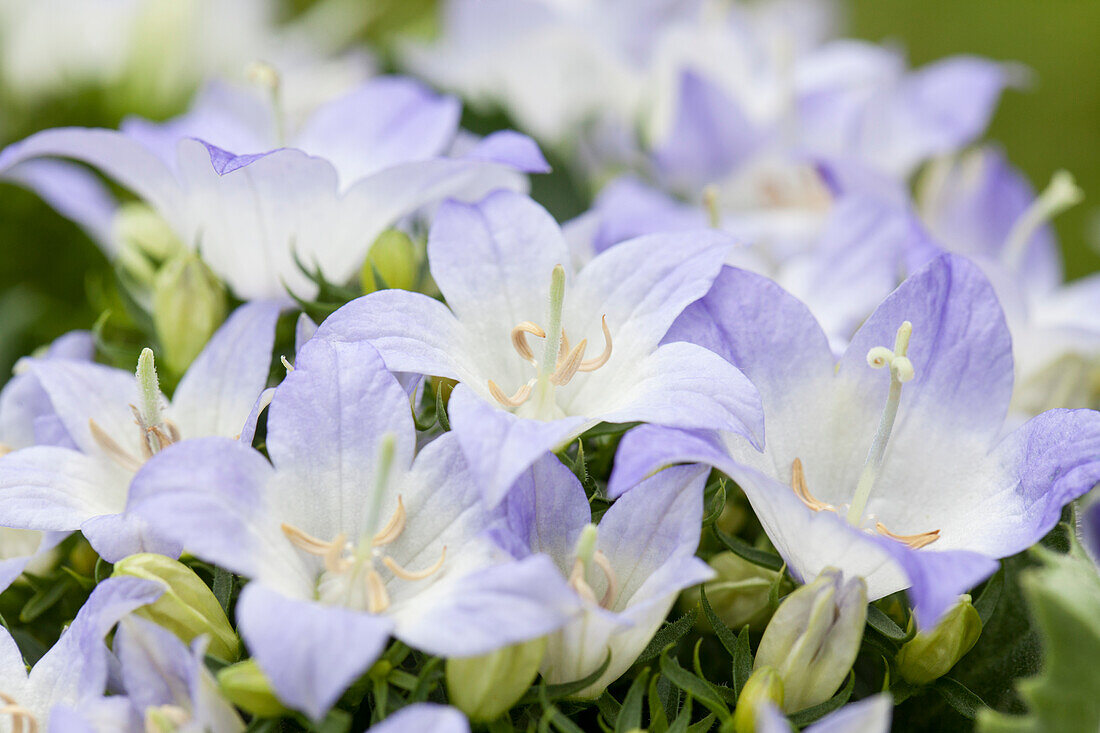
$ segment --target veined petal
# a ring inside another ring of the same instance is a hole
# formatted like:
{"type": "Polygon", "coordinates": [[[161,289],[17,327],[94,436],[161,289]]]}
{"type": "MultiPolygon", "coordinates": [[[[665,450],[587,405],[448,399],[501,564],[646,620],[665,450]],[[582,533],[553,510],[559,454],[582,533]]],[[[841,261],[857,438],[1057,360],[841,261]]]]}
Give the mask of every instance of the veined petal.
{"type": "Polygon", "coordinates": [[[80,530],[91,546],[106,562],[115,563],[130,555],[138,553],[154,553],[177,559],[184,549],[179,542],[171,539],[153,527],[142,517],[129,512],[93,516],[81,524],[80,530]]]}
{"type": "Polygon", "coordinates": [[[372,727],[375,733],[413,733],[421,731],[431,731],[435,733],[469,733],[470,727],[466,716],[454,708],[434,703],[421,702],[413,704],[400,709],[372,727]]]}
{"type": "Polygon", "coordinates": [[[542,154],[536,142],[527,136],[511,130],[500,130],[487,135],[461,156],[467,159],[500,163],[514,168],[518,171],[529,173],[550,173],[550,166],[542,154]]]}
{"type": "Polygon", "coordinates": [[[499,504],[520,475],[545,453],[554,450],[582,432],[592,421],[582,417],[570,417],[549,421],[540,421],[521,418],[487,403],[466,384],[459,384],[452,393],[448,407],[451,423],[469,463],[470,469],[483,486],[485,501],[491,508],[499,504]]]}
{"type": "Polygon", "coordinates": [[[171,412],[184,437],[224,436],[233,438],[241,434],[250,411],[266,385],[272,357],[276,322],[285,303],[278,301],[257,301],[239,307],[218,330],[184,375],[173,396],[171,412]]]}
{"type": "Polygon", "coordinates": [[[554,559],[563,574],[568,575],[572,564],[572,556],[577,538],[583,529],[591,520],[591,510],[583,488],[574,473],[552,454],[546,454],[519,477],[501,505],[502,526],[494,531],[493,538],[503,547],[519,559],[533,553],[543,553],[554,559]]]}
{"type": "Polygon", "coordinates": [[[130,474],[98,457],[91,457],[70,449],[48,446],[36,446],[18,451],[0,459],[0,525],[43,530],[67,531],[77,529],[89,518],[122,512],[126,503],[126,492],[130,474]]]}
{"type": "Polygon", "coordinates": [[[295,368],[277,389],[269,409],[267,443],[268,452],[277,471],[272,497],[280,517],[315,537],[331,538],[342,532],[357,538],[364,532],[374,532],[376,528],[364,526],[381,448],[387,434],[394,440],[393,475],[400,478],[411,466],[415,447],[415,430],[408,395],[388,370],[375,349],[367,342],[337,343],[315,338],[310,340],[297,357],[295,368]]]}
{"type": "Polygon", "coordinates": [[[384,649],[392,627],[391,619],[307,601],[290,599],[255,581],[244,588],[238,601],[237,616],[243,638],[258,663],[270,680],[278,696],[289,705],[304,712],[315,721],[320,721],[348,686],[374,662],[384,649]]]}

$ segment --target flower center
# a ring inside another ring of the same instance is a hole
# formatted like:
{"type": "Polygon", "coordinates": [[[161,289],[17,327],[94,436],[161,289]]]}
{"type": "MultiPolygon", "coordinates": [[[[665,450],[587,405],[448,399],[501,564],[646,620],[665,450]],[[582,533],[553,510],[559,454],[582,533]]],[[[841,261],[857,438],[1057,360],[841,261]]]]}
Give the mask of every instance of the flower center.
{"type": "Polygon", "coordinates": [[[140,433],[141,458],[137,457],[123,447],[93,419],[89,419],[89,430],[97,445],[113,460],[124,469],[135,472],[152,456],[169,445],[180,440],[180,434],[177,425],[165,416],[152,350],[145,347],[139,358],[135,376],[139,387],[140,406],[129,405],[140,433]]]}
{"type": "Polygon", "coordinates": [[[0,715],[7,715],[12,717],[12,733],[38,733],[38,720],[32,711],[18,704],[15,699],[6,693],[0,692],[0,700],[4,704],[0,709],[0,715]]]}
{"type": "MultiPolygon", "coordinates": [[[[906,320],[898,329],[893,349],[881,346],[872,348],[867,355],[868,364],[873,368],[878,369],[889,367],[891,376],[890,388],[877,429],[863,466],[852,501],[846,513],[847,521],[857,527],[862,527],[866,507],[872,490],[881,472],[886,449],[896,418],[900,401],[902,385],[916,376],[911,362],[906,356],[913,325],[906,320]]],[[[840,514],[836,507],[815,498],[809,491],[800,458],[796,458],[792,464],[791,486],[793,491],[806,506],[815,511],[829,511],[840,514]]],[[[874,520],[874,531],[917,549],[932,543],[939,538],[940,530],[909,535],[901,535],[890,531],[881,522],[874,520]]]]}
{"type": "Polygon", "coordinates": [[[569,585],[584,599],[609,610],[616,599],[619,590],[617,576],[605,554],[601,551],[595,549],[598,533],[597,527],[590,523],[583,529],[575,547],[575,560],[568,579],[569,585]],[[601,571],[606,582],[606,589],[601,598],[597,600],[595,593],[587,580],[588,573],[593,565],[601,571]]]}
{"type": "Polygon", "coordinates": [[[320,600],[377,613],[386,612],[391,603],[387,585],[375,566],[377,560],[397,577],[406,581],[416,581],[426,579],[440,570],[444,564],[447,547],[443,546],[439,560],[428,568],[418,571],[408,571],[378,548],[391,544],[401,536],[406,526],[407,517],[402,497],[398,495],[396,509],[384,526],[375,531],[382,500],[387,492],[395,449],[395,437],[388,433],[381,441],[374,487],[365,524],[367,529],[357,544],[350,542],[346,533],[341,532],[330,541],[321,540],[288,523],[281,523],[281,529],[291,543],[308,554],[323,558],[324,570],[319,580],[317,590],[320,600]]]}
{"type": "Polygon", "coordinates": [[[553,397],[555,387],[567,385],[578,372],[592,372],[605,365],[610,358],[612,350],[612,341],[605,314],[601,320],[605,345],[601,355],[585,361],[584,357],[588,339],[583,339],[573,348],[562,325],[562,312],[564,301],[565,275],[563,266],[557,264],[552,272],[547,330],[530,321],[521,322],[511,330],[512,345],[521,358],[536,367],[538,373],[509,397],[492,379],[487,382],[490,394],[502,405],[509,408],[518,407],[528,401],[534,392],[534,414],[545,419],[553,418],[553,397]],[[545,340],[542,358],[537,360],[527,340],[528,334],[545,340]]]}

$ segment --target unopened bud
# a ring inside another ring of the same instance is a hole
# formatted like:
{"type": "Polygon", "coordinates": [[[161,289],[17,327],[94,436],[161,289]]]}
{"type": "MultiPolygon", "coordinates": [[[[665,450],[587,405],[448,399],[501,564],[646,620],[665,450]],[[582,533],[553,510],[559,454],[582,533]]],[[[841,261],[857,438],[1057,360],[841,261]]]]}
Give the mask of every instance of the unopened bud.
{"type": "Polygon", "coordinates": [[[414,290],[418,283],[420,268],[420,260],[415,247],[409,236],[399,230],[391,229],[383,232],[371,246],[361,272],[361,280],[363,292],[370,293],[383,288],[414,290]]]}
{"type": "MultiPolygon", "coordinates": [[[[729,628],[738,631],[746,625],[757,631],[762,630],[771,616],[772,610],[768,592],[780,573],[751,563],[729,551],[716,554],[707,562],[716,572],[718,576],[704,585],[709,603],[716,614],[729,628]]],[[[685,593],[684,600],[692,607],[699,602],[699,592],[696,587],[685,593]]],[[[704,629],[710,629],[704,618],[699,617],[704,629]]]]}
{"type": "Polygon", "coordinates": [[[530,641],[502,648],[488,654],[474,657],[451,658],[446,661],[446,683],[451,703],[460,709],[474,722],[490,722],[500,717],[516,703],[533,682],[537,674],[547,646],[547,637],[541,637],[530,641]]]}
{"type": "Polygon", "coordinates": [[[254,717],[265,718],[281,717],[289,712],[274,693],[270,680],[253,658],[225,667],[218,671],[216,676],[221,693],[232,703],[254,717]]]}
{"type": "Polygon", "coordinates": [[[145,733],[176,733],[182,730],[185,725],[191,721],[188,713],[177,705],[170,705],[150,706],[145,711],[145,733]]]}
{"type": "Polygon", "coordinates": [[[768,666],[757,667],[746,683],[737,701],[733,719],[734,733],[756,733],[758,716],[763,705],[783,706],[785,696],[783,680],[776,668],[768,666]]]}
{"type": "Polygon", "coordinates": [[[184,247],[167,222],[148,205],[138,202],[128,202],[119,207],[112,223],[114,236],[120,248],[125,248],[158,262],[164,261],[183,251],[184,247]]]}
{"type": "Polygon", "coordinates": [[[976,643],[982,631],[982,621],[977,611],[972,605],[970,596],[964,595],[960,600],[941,620],[933,629],[917,634],[902,646],[897,659],[899,672],[908,683],[920,685],[928,684],[947,673],[976,643]]]}
{"type": "Polygon", "coordinates": [[[858,577],[846,581],[840,571],[828,567],[811,583],[798,588],[783,600],[764,632],[754,665],[755,670],[768,666],[775,668],[783,679],[785,695],[783,710],[790,713],[827,701],[835,693],[849,673],[860,647],[867,611],[866,583],[858,577]]]}
{"type": "Polygon", "coordinates": [[[182,253],[163,266],[156,275],[153,293],[153,320],[156,333],[162,347],[163,359],[175,374],[183,373],[203,348],[211,336],[225,319],[227,307],[225,287],[202,261],[194,253],[182,253]]]}
{"type": "Polygon", "coordinates": [[[166,588],[158,600],[137,610],[136,614],[162,626],[188,644],[199,635],[206,634],[210,636],[209,654],[225,660],[233,660],[239,655],[240,643],[221,606],[211,590],[191,569],[176,560],[154,553],[142,553],[129,556],[114,565],[113,576],[131,576],[159,582],[166,588]]]}

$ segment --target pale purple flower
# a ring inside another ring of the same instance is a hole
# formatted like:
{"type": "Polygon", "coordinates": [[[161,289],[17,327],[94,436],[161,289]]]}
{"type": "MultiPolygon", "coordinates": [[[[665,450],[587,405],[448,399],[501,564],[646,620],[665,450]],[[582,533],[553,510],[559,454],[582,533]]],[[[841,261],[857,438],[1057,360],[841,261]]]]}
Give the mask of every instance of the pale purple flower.
{"type": "Polygon", "coordinates": [[[474,206],[449,201],[440,208],[429,236],[428,257],[432,274],[448,305],[421,294],[392,290],[377,292],[347,304],[323,323],[315,336],[339,342],[369,341],[378,349],[390,370],[450,378],[459,381],[448,406],[452,426],[490,505],[500,501],[517,477],[546,451],[560,447],[599,422],[645,421],[682,427],[713,428],[757,437],[761,414],[754,389],[740,373],[716,355],[689,343],[657,345],[683,308],[706,293],[733,243],[724,234],[704,231],[643,237],[614,247],[575,272],[561,231],[549,213],[525,196],[498,191],[474,206]]]}
{"type": "MultiPolygon", "coordinates": [[[[889,694],[882,693],[847,705],[827,715],[802,730],[808,733],[889,733],[894,704],[889,694]]],[[[757,712],[756,733],[789,733],[791,727],[782,714],[775,706],[769,704],[760,707],[757,712]]]]}
{"type": "Polygon", "coordinates": [[[236,611],[241,634],[283,701],[319,720],[349,684],[379,656],[391,634],[414,647],[436,655],[470,656],[548,633],[565,622],[576,609],[571,594],[545,557],[514,563],[482,536],[492,517],[480,503],[480,489],[468,470],[454,434],[445,434],[415,453],[416,435],[408,395],[368,343],[337,344],[314,337],[301,347],[294,368],[276,390],[268,411],[266,446],[271,462],[242,443],[217,437],[178,443],[155,455],[135,477],[131,494],[132,509],[158,531],[185,545],[193,554],[252,579],[241,594],[236,611]]]}
{"type": "Polygon", "coordinates": [[[7,630],[0,630],[0,690],[8,720],[22,721],[24,730],[87,730],[101,732],[128,730],[129,704],[125,697],[103,698],[108,679],[108,651],[103,639],[119,619],[139,607],[154,602],[163,590],[154,583],[134,578],[104,580],[97,586],[75,619],[58,641],[34,666],[29,673],[16,643],[7,630]],[[60,719],[72,726],[78,722],[84,728],[66,727],[60,719]]]}
{"type": "Polygon", "coordinates": [[[135,730],[158,729],[145,723],[150,717],[172,722],[179,733],[237,733],[245,728],[243,721],[231,704],[221,695],[216,681],[205,665],[205,653],[209,639],[204,636],[197,637],[189,648],[171,632],[152,622],[137,616],[129,616],[121,620],[112,645],[119,662],[122,685],[136,716],[135,730]]]}
{"type": "Polygon", "coordinates": [[[699,543],[704,485],[708,471],[700,467],[678,467],[662,471],[619,498],[594,526],[586,493],[573,473],[552,455],[545,456],[525,473],[500,508],[504,518],[493,537],[515,556],[548,555],[575,592],[583,610],[580,616],[550,636],[541,671],[548,684],[576,681],[596,671],[610,654],[609,668],[594,682],[577,695],[594,698],[631,666],[663,622],[681,590],[714,577],[711,568],[694,555],[699,543]]]}
{"type": "Polygon", "coordinates": [[[129,486],[134,474],[150,454],[176,440],[212,435],[251,439],[256,417],[253,409],[268,378],[276,321],[283,304],[262,300],[239,308],[216,333],[182,378],[169,404],[154,386],[145,392],[132,372],[74,359],[34,360],[25,375],[34,378],[46,396],[66,441],[23,448],[0,459],[0,524],[11,527],[55,531],[81,530],[98,553],[112,562],[140,550],[178,554],[180,547],[151,532],[142,520],[126,511],[129,486]]]}
{"type": "Polygon", "coordinates": [[[470,725],[465,716],[455,708],[434,703],[415,703],[393,713],[369,729],[375,733],[421,733],[428,731],[435,733],[469,733],[470,725]]]}
{"type": "Polygon", "coordinates": [[[677,432],[645,426],[625,436],[608,489],[614,496],[659,466],[685,461],[708,462],[730,475],[743,488],[771,540],[796,578],[807,582],[829,565],[866,579],[872,600],[908,587],[920,627],[927,628],[964,592],[996,569],[996,560],[1030,547],[1057,523],[1062,507],[1100,481],[1100,413],[1087,410],[1051,410],[1004,436],[1004,421],[1012,390],[1012,353],[1008,329],[992,288],[976,266],[961,257],[943,254],[905,281],[864,323],[839,361],[833,356],[822,331],[804,305],[766,278],[737,269],[725,269],[707,296],[687,310],[668,335],[706,345],[739,366],[761,390],[766,419],[766,444],[762,453],[737,435],[677,432]]]}
{"type": "Polygon", "coordinates": [[[316,289],[295,264],[294,255],[335,282],[347,281],[357,271],[376,236],[400,219],[448,196],[476,198],[498,186],[525,187],[526,181],[517,171],[546,171],[546,164],[536,146],[527,138],[507,131],[491,135],[460,157],[447,157],[457,131],[459,107],[454,99],[436,96],[412,80],[380,77],[319,107],[298,128],[290,129],[278,106],[278,95],[267,102],[246,91],[219,85],[209,87],[186,116],[159,125],[139,120],[126,121],[121,131],[65,127],[41,132],[0,152],[0,174],[35,187],[64,214],[76,217],[111,255],[117,248],[108,227],[115,203],[87,173],[70,166],[26,170],[25,165],[40,166],[43,158],[70,158],[90,165],[132,191],[164,219],[184,246],[198,249],[211,268],[243,299],[283,296],[286,286],[308,298],[316,289]]]}

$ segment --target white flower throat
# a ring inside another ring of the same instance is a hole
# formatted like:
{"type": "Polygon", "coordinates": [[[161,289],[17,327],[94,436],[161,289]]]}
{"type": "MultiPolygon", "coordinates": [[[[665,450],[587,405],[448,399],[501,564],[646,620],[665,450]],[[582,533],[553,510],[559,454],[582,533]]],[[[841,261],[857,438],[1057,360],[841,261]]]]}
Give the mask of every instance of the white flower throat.
{"type": "Polygon", "coordinates": [[[324,569],[317,582],[316,593],[320,601],[381,614],[390,607],[391,601],[386,582],[376,566],[378,562],[397,578],[407,581],[425,580],[441,570],[446,558],[447,547],[443,546],[438,560],[430,567],[417,571],[408,571],[380,549],[395,542],[405,531],[407,516],[402,497],[398,495],[396,508],[384,526],[375,531],[381,504],[387,492],[394,451],[394,437],[390,434],[383,438],[379,451],[377,474],[365,524],[366,530],[357,543],[350,542],[346,532],[340,532],[330,541],[321,540],[288,523],[283,523],[279,526],[291,544],[308,554],[322,558],[324,569]]]}
{"type": "Polygon", "coordinates": [[[152,349],[145,348],[139,357],[135,376],[139,387],[140,406],[130,405],[140,436],[141,457],[137,456],[124,448],[93,419],[89,419],[89,430],[94,441],[110,458],[123,468],[135,472],[152,456],[169,445],[180,440],[179,428],[164,413],[164,401],[160,391],[152,349]]]}
{"type": "Polygon", "coordinates": [[[518,355],[537,369],[537,374],[509,396],[491,379],[487,382],[489,391],[493,398],[503,406],[514,409],[529,403],[526,416],[541,419],[553,419],[560,416],[554,402],[554,391],[556,387],[567,385],[578,372],[592,372],[605,365],[612,354],[612,341],[605,314],[600,320],[605,344],[602,353],[593,359],[584,360],[588,339],[582,339],[576,346],[572,346],[562,325],[562,312],[564,303],[565,273],[562,265],[556,265],[552,272],[547,322],[548,326],[545,330],[533,322],[523,321],[511,330],[511,342],[518,355]],[[545,340],[542,358],[538,360],[527,341],[528,335],[545,340]]]}
{"type": "MultiPolygon", "coordinates": [[[[906,354],[913,326],[906,320],[898,329],[893,349],[881,346],[870,349],[867,355],[868,365],[876,369],[889,367],[891,378],[890,388],[880,420],[865,461],[851,502],[845,515],[848,522],[857,527],[863,526],[867,504],[876,481],[881,473],[885,454],[899,408],[902,385],[914,378],[916,372],[906,354]]],[[[797,458],[793,461],[791,484],[793,491],[806,506],[815,511],[829,511],[839,514],[837,507],[817,499],[809,492],[801,460],[797,458]]],[[[939,539],[940,529],[909,535],[895,534],[871,516],[867,516],[873,523],[873,531],[917,549],[928,545],[939,539]]]]}
{"type": "Polygon", "coordinates": [[[0,716],[10,716],[12,722],[11,729],[12,733],[38,733],[39,729],[38,720],[31,710],[17,703],[15,699],[6,693],[0,692],[0,700],[3,704],[0,708],[0,716]]]}
{"type": "Polygon", "coordinates": [[[617,576],[605,554],[595,548],[598,537],[598,530],[596,525],[589,523],[582,531],[576,543],[574,551],[574,562],[568,580],[569,585],[584,599],[605,609],[610,609],[617,599],[619,588],[617,576]],[[601,571],[606,583],[606,590],[598,600],[588,580],[589,573],[593,566],[601,571]]]}

